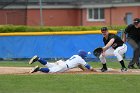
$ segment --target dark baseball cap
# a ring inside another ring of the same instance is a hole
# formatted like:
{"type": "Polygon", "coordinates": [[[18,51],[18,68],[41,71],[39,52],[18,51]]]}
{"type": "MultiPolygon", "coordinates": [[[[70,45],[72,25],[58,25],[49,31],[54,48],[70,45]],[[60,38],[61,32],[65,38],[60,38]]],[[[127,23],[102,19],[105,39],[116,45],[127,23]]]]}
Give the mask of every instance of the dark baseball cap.
{"type": "Polygon", "coordinates": [[[133,22],[136,26],[139,22],[140,24],[140,18],[135,18],[133,21],[133,22]]]}
{"type": "Polygon", "coordinates": [[[101,31],[107,31],[109,29],[107,27],[103,27],[102,26],[101,31]]]}

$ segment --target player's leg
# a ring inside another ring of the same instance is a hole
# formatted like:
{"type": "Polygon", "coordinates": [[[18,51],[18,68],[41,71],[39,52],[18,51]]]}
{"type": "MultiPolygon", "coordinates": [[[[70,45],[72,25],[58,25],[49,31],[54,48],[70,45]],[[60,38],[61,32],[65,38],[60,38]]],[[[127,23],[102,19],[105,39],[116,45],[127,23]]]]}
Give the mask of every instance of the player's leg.
{"type": "Polygon", "coordinates": [[[48,68],[41,68],[38,66],[36,66],[32,69],[31,69],[29,73],[33,73],[39,71],[46,73],[47,73],[51,70],[48,68]]]}
{"type": "Polygon", "coordinates": [[[37,59],[40,58],[36,55],[34,56],[30,59],[29,64],[31,64],[39,60],[37,59]]]}
{"type": "Polygon", "coordinates": [[[30,73],[36,72],[39,71],[46,73],[50,72],[51,73],[59,72],[63,72],[69,69],[66,64],[65,62],[59,62],[59,64],[55,63],[54,65],[53,63],[53,66],[49,68],[41,68],[37,66],[30,71],[30,73]]]}
{"type": "Polygon", "coordinates": [[[105,57],[109,56],[113,56],[114,54],[113,55],[114,49],[110,48],[106,50],[105,53],[100,55],[99,58],[103,66],[101,69],[102,73],[103,72],[107,71],[106,58],[105,57]]]}
{"type": "Polygon", "coordinates": [[[67,69],[67,65],[65,63],[63,64],[59,64],[54,66],[50,68],[49,67],[49,71],[50,73],[63,72],[69,69],[68,67],[67,69]]]}
{"type": "Polygon", "coordinates": [[[127,39],[129,44],[130,44],[133,49],[133,55],[132,62],[131,60],[128,66],[128,68],[132,69],[136,67],[134,67],[135,62],[138,66],[139,58],[139,47],[136,41],[130,38],[127,39]]]}
{"type": "Polygon", "coordinates": [[[36,55],[34,56],[30,59],[29,64],[33,64],[35,62],[39,61],[42,65],[46,65],[47,63],[47,61],[42,58],[40,58],[36,55]]]}
{"type": "Polygon", "coordinates": [[[36,55],[34,57],[33,56],[29,62],[29,64],[33,64],[33,63],[38,61],[39,62],[43,65],[48,66],[46,67],[50,68],[54,66],[58,64],[55,63],[52,63],[48,62],[44,59],[39,57],[36,55]]]}
{"type": "Polygon", "coordinates": [[[50,71],[48,71],[52,73],[59,72],[65,72],[65,71],[70,69],[64,61],[60,60],[56,62],[56,65],[50,68],[49,67],[50,71]]]}
{"type": "Polygon", "coordinates": [[[118,61],[124,60],[123,59],[123,54],[126,53],[127,49],[127,48],[126,44],[123,44],[123,46],[121,46],[115,49],[114,51],[114,55],[117,57],[118,61]]]}
{"type": "Polygon", "coordinates": [[[54,66],[51,68],[41,68],[37,66],[33,68],[30,72],[31,73],[37,72],[38,71],[46,73],[50,73],[49,72],[51,73],[60,72],[62,68],[59,66],[54,66]]]}
{"type": "Polygon", "coordinates": [[[57,64],[48,62],[42,58],[39,58],[38,61],[43,65],[48,66],[46,67],[50,68],[56,65],[57,64]]]}
{"type": "Polygon", "coordinates": [[[60,64],[64,63],[64,61],[60,60],[59,60],[55,62],[46,62],[48,63],[44,65],[47,66],[49,68],[51,68],[60,64]]]}
{"type": "MultiPolygon", "coordinates": [[[[138,42],[139,50],[139,60],[140,58],[140,41],[138,42]]],[[[140,59],[139,61],[138,65],[139,63],[138,67],[140,70],[140,59]]]]}
{"type": "Polygon", "coordinates": [[[126,44],[122,44],[124,45],[119,47],[115,50],[114,49],[114,54],[117,58],[117,59],[120,63],[122,67],[121,70],[122,71],[127,71],[127,69],[124,63],[123,58],[123,54],[127,51],[127,47],[126,44]]]}

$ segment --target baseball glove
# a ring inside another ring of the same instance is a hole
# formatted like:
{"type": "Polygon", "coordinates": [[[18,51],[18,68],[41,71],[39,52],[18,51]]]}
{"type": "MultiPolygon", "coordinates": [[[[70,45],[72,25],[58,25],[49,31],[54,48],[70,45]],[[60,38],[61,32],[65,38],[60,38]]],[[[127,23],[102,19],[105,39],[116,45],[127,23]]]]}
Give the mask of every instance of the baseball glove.
{"type": "Polygon", "coordinates": [[[102,47],[100,47],[96,48],[93,52],[93,55],[97,57],[101,56],[100,55],[103,51],[102,47]]]}

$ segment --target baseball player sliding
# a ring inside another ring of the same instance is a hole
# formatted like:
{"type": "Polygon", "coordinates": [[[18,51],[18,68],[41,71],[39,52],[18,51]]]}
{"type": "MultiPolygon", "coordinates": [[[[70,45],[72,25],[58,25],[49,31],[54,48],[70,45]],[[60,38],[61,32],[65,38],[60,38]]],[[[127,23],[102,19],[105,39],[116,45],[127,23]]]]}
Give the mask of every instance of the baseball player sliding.
{"type": "Polygon", "coordinates": [[[107,27],[102,27],[101,30],[103,37],[103,41],[105,45],[102,49],[103,49],[103,51],[99,57],[101,62],[102,62],[103,68],[100,70],[103,72],[107,71],[106,61],[105,57],[108,56],[116,56],[118,61],[120,62],[121,66],[122,66],[121,71],[127,71],[127,69],[124,63],[123,58],[123,54],[127,51],[127,47],[125,43],[124,45],[124,43],[119,36],[118,36],[114,34],[109,33],[107,27]]]}
{"type": "Polygon", "coordinates": [[[91,71],[95,71],[96,73],[96,70],[88,64],[85,60],[85,59],[87,56],[87,52],[86,52],[82,50],[80,50],[77,55],[73,55],[72,57],[65,61],[60,60],[54,63],[47,62],[47,61],[35,55],[35,56],[30,59],[29,64],[31,64],[38,61],[39,62],[43,65],[47,66],[45,68],[41,68],[38,66],[35,67],[29,72],[32,73],[39,71],[47,73],[63,72],[64,72],[70,69],[78,67],[82,69],[82,70],[86,70],[84,69],[87,68],[87,70],[91,71]]]}

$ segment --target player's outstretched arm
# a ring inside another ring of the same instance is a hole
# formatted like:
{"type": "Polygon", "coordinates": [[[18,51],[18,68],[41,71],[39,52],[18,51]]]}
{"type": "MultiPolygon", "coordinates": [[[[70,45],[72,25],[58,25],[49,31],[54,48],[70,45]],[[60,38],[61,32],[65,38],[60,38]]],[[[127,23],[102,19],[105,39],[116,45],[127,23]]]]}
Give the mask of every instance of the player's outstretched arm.
{"type": "Polygon", "coordinates": [[[126,35],[127,34],[123,33],[122,40],[124,42],[126,42],[126,35]]]}
{"type": "Polygon", "coordinates": [[[81,70],[86,71],[87,69],[82,65],[78,65],[78,66],[81,70]]]}
{"type": "Polygon", "coordinates": [[[90,71],[97,72],[96,70],[92,68],[91,70],[90,68],[90,71]]]}
{"type": "Polygon", "coordinates": [[[106,45],[106,46],[103,47],[103,52],[107,50],[113,43],[115,40],[113,37],[106,45]]]}
{"type": "Polygon", "coordinates": [[[93,67],[88,64],[85,65],[85,66],[88,70],[92,71],[97,72],[93,67]]]}

